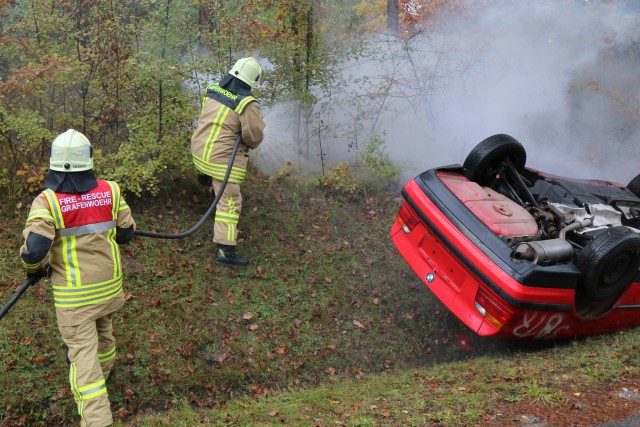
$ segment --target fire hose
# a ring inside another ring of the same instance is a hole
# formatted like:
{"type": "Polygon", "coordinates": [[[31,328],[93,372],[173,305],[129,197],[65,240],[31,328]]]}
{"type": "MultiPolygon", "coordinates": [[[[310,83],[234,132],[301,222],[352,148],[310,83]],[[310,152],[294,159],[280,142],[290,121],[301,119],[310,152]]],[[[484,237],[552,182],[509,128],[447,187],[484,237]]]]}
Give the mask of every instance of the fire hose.
{"type": "MultiPolygon", "coordinates": [[[[177,239],[189,236],[199,230],[202,226],[215,210],[222,194],[223,194],[229,179],[236,154],[242,140],[240,134],[232,150],[229,163],[223,180],[220,188],[210,206],[201,219],[190,229],[184,232],[178,233],[163,233],[140,230],[134,231],[134,235],[145,237],[165,239],[177,239]]],[[[46,275],[46,271],[42,270],[35,274],[28,277],[16,292],[10,298],[0,311],[0,321],[4,316],[29,287],[37,282],[46,275]]]]}
{"type": "Polygon", "coordinates": [[[140,230],[134,231],[134,235],[137,235],[145,237],[167,239],[177,239],[186,237],[196,232],[202,226],[215,210],[220,198],[224,191],[228,181],[232,168],[236,154],[242,140],[240,135],[239,135],[231,153],[230,160],[223,180],[221,186],[220,191],[218,191],[212,203],[201,219],[190,229],[181,233],[163,233],[140,230]]]}
{"type": "Polygon", "coordinates": [[[45,270],[40,270],[36,274],[29,276],[16,292],[14,293],[0,311],[0,318],[1,320],[9,310],[22,295],[26,291],[28,287],[36,283],[43,277],[47,274],[45,270]]]}

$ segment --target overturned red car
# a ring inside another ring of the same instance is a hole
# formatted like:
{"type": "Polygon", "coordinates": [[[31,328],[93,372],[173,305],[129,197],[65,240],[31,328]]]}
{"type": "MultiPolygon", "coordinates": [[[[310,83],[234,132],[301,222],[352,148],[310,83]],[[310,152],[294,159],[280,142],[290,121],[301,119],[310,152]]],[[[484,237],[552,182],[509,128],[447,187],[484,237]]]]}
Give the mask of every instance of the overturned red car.
{"type": "Polygon", "coordinates": [[[509,338],[538,339],[564,338],[617,331],[640,324],[640,174],[626,186],[609,181],[576,179],[551,175],[525,166],[527,152],[522,144],[507,134],[498,134],[485,139],[470,152],[462,165],[451,165],[428,170],[408,182],[402,190],[403,200],[389,235],[400,253],[419,277],[453,314],[478,335],[509,338]]]}

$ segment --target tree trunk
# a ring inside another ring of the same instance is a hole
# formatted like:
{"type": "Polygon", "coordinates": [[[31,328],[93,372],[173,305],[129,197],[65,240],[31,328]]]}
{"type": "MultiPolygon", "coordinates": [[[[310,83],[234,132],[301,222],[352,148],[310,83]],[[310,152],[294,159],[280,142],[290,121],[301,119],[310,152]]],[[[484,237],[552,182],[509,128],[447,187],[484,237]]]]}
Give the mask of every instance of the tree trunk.
{"type": "Polygon", "coordinates": [[[387,30],[390,34],[397,35],[399,31],[399,0],[387,0],[387,30]]]}

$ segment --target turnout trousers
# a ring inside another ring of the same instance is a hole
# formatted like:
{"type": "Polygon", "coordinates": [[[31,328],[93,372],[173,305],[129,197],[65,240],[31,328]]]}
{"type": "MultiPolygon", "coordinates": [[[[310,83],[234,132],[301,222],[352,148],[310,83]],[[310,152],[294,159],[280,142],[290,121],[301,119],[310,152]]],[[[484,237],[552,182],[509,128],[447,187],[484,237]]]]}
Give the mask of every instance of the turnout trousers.
{"type": "MultiPolygon", "coordinates": [[[[242,206],[242,198],[240,190],[240,184],[236,183],[228,182],[221,197],[216,206],[213,243],[234,246],[237,244],[237,228],[242,206]]],[[[213,178],[213,188],[216,195],[219,194],[222,182],[213,178]]]]}
{"type": "Polygon", "coordinates": [[[69,379],[71,390],[77,405],[82,427],[105,427],[113,424],[113,419],[105,381],[108,377],[114,364],[116,352],[112,323],[112,314],[108,314],[93,321],[74,326],[59,326],[60,333],[68,349],[69,369],[69,379]]]}

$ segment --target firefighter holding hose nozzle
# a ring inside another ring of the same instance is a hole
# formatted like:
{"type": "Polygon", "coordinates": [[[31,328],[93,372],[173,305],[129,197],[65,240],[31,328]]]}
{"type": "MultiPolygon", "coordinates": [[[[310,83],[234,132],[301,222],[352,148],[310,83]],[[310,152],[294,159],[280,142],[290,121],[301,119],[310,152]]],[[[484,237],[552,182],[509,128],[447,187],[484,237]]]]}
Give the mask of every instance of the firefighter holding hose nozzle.
{"type": "Polygon", "coordinates": [[[249,258],[238,253],[236,249],[238,232],[237,228],[242,206],[242,199],[240,185],[244,180],[248,163],[248,150],[259,146],[263,139],[265,126],[257,100],[252,95],[252,90],[256,88],[260,81],[262,72],[260,64],[252,57],[247,57],[238,60],[229,72],[220,82],[210,85],[207,89],[203,100],[197,128],[191,138],[191,150],[194,163],[201,176],[211,180],[215,194],[219,194],[229,164],[232,151],[239,135],[241,140],[227,183],[216,207],[213,242],[217,245],[216,262],[230,266],[243,266],[248,264],[249,258]]]}
{"type": "Polygon", "coordinates": [[[81,133],[69,128],[52,142],[49,171],[44,182],[46,189],[36,197],[32,204],[23,233],[24,243],[19,253],[27,274],[36,274],[44,268],[45,257],[49,256],[48,276],[53,289],[58,327],[67,348],[70,384],[83,427],[104,427],[113,423],[106,383],[115,361],[116,348],[111,315],[125,303],[122,288],[122,268],[118,245],[130,242],[135,230],[135,222],[117,183],[96,178],[93,171],[93,152],[90,141],[81,133]]]}

